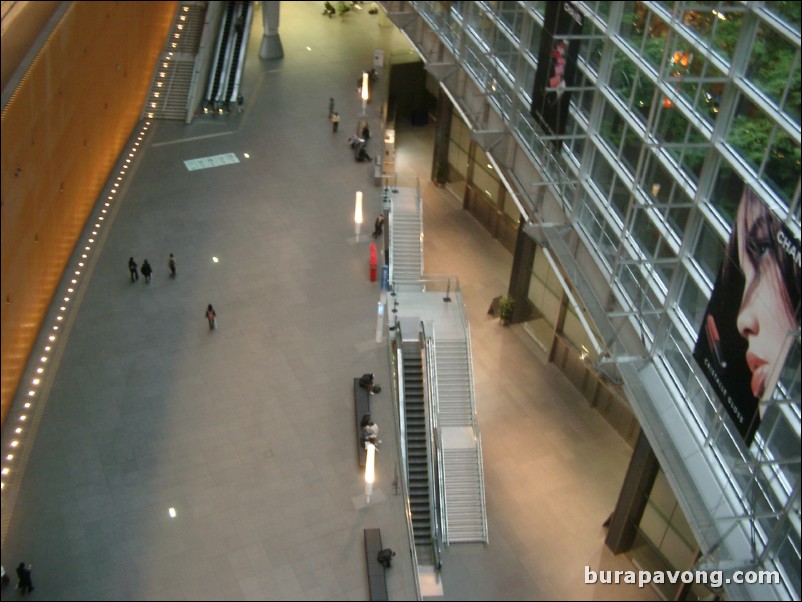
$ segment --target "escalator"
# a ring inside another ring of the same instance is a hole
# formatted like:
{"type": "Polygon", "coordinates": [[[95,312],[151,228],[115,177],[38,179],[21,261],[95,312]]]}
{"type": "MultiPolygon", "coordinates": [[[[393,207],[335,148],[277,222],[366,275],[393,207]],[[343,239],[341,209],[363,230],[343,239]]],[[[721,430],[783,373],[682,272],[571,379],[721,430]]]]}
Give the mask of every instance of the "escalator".
{"type": "Polygon", "coordinates": [[[252,19],[253,3],[248,1],[227,2],[225,13],[222,19],[218,35],[215,56],[203,108],[217,112],[230,112],[232,106],[241,104],[242,100],[239,90],[239,85],[244,63],[246,46],[252,19]]]}
{"type": "Polygon", "coordinates": [[[218,100],[221,80],[224,76],[224,72],[226,68],[226,50],[229,45],[229,34],[234,16],[236,6],[236,2],[229,2],[222,20],[218,36],[216,56],[214,64],[214,72],[209,82],[209,86],[205,101],[208,106],[215,110],[219,109],[218,100]]]}
{"type": "Polygon", "coordinates": [[[250,8],[251,2],[246,1],[241,3],[239,12],[234,23],[234,42],[232,45],[231,67],[229,71],[229,76],[225,91],[225,98],[228,103],[239,101],[238,91],[240,78],[242,70],[241,65],[244,65],[244,55],[245,47],[242,41],[246,40],[246,32],[249,31],[250,19],[250,8]]]}
{"type": "Polygon", "coordinates": [[[403,358],[404,408],[406,423],[406,445],[409,499],[414,540],[418,564],[432,564],[432,545],[433,541],[429,465],[427,446],[428,431],[425,407],[423,364],[418,342],[402,344],[403,358]]]}

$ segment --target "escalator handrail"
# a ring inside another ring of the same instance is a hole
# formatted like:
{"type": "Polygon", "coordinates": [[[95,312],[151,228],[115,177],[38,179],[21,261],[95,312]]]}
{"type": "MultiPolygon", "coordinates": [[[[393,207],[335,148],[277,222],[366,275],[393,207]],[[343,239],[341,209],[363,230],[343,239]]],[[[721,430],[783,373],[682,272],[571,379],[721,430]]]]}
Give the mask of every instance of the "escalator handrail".
{"type": "Polygon", "coordinates": [[[213,61],[214,75],[209,78],[209,82],[207,88],[207,100],[212,101],[216,97],[219,84],[219,75],[224,58],[223,47],[227,45],[228,33],[234,9],[233,3],[231,3],[228,8],[222,21],[217,38],[215,54],[215,60],[213,61]]]}
{"type": "Polygon", "coordinates": [[[240,38],[238,47],[238,51],[235,56],[236,64],[233,69],[233,74],[229,79],[229,84],[227,88],[227,96],[226,100],[229,102],[237,102],[239,97],[239,90],[245,61],[243,60],[246,55],[249,40],[253,17],[253,2],[245,2],[245,10],[243,30],[240,34],[240,38]]]}

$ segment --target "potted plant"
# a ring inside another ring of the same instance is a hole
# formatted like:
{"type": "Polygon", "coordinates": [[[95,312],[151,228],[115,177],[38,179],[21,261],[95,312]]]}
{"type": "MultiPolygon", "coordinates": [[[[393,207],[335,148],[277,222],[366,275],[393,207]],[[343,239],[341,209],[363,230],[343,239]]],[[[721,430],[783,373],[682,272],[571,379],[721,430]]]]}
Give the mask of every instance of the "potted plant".
{"type": "Polygon", "coordinates": [[[502,323],[505,326],[509,325],[512,318],[515,300],[509,297],[502,297],[499,302],[499,316],[502,323]]]}

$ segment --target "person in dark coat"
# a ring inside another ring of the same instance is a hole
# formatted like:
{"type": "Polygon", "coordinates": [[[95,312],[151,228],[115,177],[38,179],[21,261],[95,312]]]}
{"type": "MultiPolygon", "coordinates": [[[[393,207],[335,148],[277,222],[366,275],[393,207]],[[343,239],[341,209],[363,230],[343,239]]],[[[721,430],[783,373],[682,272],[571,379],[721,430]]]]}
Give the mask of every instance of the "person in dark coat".
{"type": "Polygon", "coordinates": [[[138,266],[133,257],[130,257],[128,264],[132,283],[139,278],[138,269],[137,271],[138,266]]]}
{"type": "Polygon", "coordinates": [[[372,160],[367,152],[366,147],[366,143],[364,142],[359,145],[355,151],[355,159],[357,162],[361,162],[365,161],[369,162],[372,160]]]}
{"type": "Polygon", "coordinates": [[[208,304],[206,312],[206,316],[208,320],[210,329],[216,329],[216,312],[212,305],[213,304],[208,304]]]}
{"type": "Polygon", "coordinates": [[[168,263],[169,268],[171,272],[171,276],[174,278],[176,276],[177,270],[177,263],[174,254],[170,253],[168,263]]]}
{"type": "Polygon", "coordinates": [[[31,577],[31,565],[24,562],[21,562],[16,570],[18,578],[18,587],[21,593],[32,592],[34,588],[31,577]]]}
{"type": "Polygon", "coordinates": [[[396,554],[392,549],[388,548],[384,548],[377,553],[377,560],[386,568],[390,568],[392,559],[396,554]]]}
{"type": "Polygon", "coordinates": [[[375,239],[383,234],[383,227],[385,220],[384,216],[380,214],[375,220],[374,229],[372,236],[375,239]]]}
{"type": "Polygon", "coordinates": [[[363,444],[369,442],[376,446],[379,444],[378,437],[379,429],[378,425],[373,422],[372,419],[368,419],[368,424],[362,427],[362,432],[363,444]]]}
{"type": "Polygon", "coordinates": [[[368,390],[372,391],[374,383],[374,374],[370,373],[364,373],[359,380],[359,386],[368,390]]]}
{"type": "Polygon", "coordinates": [[[146,283],[150,283],[152,272],[152,268],[147,259],[145,259],[141,268],[142,273],[145,278],[146,283]]]}

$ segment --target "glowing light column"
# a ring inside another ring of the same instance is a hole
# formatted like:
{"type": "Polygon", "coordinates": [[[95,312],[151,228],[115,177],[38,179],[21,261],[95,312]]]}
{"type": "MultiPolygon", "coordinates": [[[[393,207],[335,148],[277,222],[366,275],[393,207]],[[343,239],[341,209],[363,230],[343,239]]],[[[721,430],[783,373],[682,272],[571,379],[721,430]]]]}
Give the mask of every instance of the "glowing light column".
{"type": "Polygon", "coordinates": [[[367,72],[363,72],[362,77],[361,97],[362,99],[362,116],[366,116],[366,105],[369,99],[369,85],[368,83],[369,79],[369,75],[367,72]]]}
{"type": "Polygon", "coordinates": [[[360,233],[361,225],[363,221],[363,213],[362,209],[363,193],[357,190],[355,200],[355,209],[354,213],[355,229],[356,241],[358,244],[360,233]]]}
{"type": "Polygon", "coordinates": [[[366,441],[366,455],[365,482],[365,487],[366,503],[370,503],[370,496],[372,495],[373,485],[375,478],[375,444],[366,441]]]}

